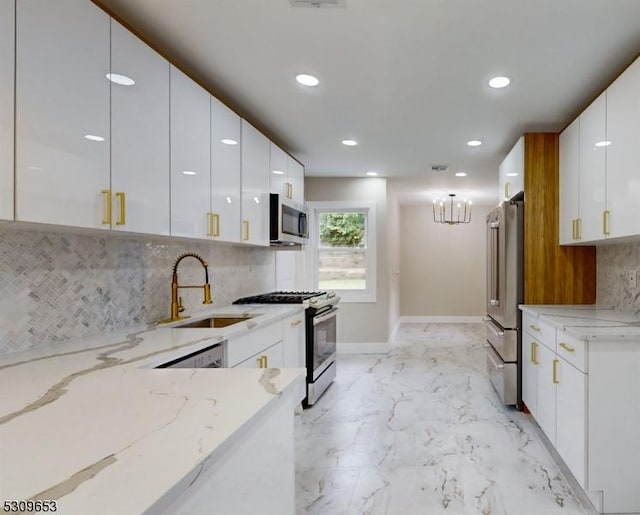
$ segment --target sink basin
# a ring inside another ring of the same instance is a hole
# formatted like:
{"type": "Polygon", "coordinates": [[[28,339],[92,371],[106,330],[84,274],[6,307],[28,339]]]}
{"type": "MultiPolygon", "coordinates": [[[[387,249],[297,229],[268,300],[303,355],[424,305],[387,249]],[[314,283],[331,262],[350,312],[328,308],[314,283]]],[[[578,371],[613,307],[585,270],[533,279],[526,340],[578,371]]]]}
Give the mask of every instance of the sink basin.
{"type": "Polygon", "coordinates": [[[251,315],[245,315],[215,316],[195,321],[188,322],[173,326],[177,328],[223,328],[228,326],[246,321],[258,315],[256,313],[251,315]]]}

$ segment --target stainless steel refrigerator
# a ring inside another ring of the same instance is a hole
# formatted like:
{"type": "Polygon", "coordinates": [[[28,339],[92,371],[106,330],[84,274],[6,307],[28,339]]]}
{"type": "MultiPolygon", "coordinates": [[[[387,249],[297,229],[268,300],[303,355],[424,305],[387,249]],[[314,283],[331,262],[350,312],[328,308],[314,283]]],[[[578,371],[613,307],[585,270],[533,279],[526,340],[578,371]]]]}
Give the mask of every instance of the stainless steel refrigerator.
{"type": "Polygon", "coordinates": [[[522,317],[518,305],[523,302],[523,254],[524,204],[523,200],[504,201],[486,216],[487,247],[486,328],[486,358],[489,377],[497,393],[505,405],[516,405],[518,409],[522,409],[521,324],[522,317]]]}

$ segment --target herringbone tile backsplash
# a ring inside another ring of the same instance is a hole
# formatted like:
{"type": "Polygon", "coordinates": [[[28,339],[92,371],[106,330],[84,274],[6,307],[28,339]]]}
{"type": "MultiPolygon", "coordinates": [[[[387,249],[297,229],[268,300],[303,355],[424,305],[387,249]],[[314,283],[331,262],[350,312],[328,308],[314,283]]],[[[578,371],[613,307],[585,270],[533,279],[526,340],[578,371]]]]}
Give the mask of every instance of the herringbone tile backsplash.
{"type": "MultiPolygon", "coordinates": [[[[273,252],[268,249],[242,247],[210,242],[195,242],[183,240],[126,236],[110,234],[103,236],[26,229],[7,224],[0,227],[0,354],[119,329],[139,324],[153,323],[169,315],[171,274],[174,261],[182,252],[196,252],[208,262],[214,306],[228,305],[238,297],[274,290],[275,281],[275,261],[273,252]]],[[[181,263],[179,271],[181,284],[202,284],[204,277],[202,268],[196,260],[188,258],[181,263]]],[[[180,291],[188,311],[201,309],[202,292],[195,289],[180,291]]]]}

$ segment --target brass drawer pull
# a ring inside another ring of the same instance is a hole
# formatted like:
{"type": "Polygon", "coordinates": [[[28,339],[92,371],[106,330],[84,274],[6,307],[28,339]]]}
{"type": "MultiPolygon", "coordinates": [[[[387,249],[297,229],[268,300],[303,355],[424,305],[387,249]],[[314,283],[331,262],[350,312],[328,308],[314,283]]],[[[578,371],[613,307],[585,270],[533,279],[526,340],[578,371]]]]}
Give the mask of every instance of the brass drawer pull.
{"type": "Polygon", "coordinates": [[[608,235],[610,234],[609,229],[609,219],[610,211],[606,210],[604,211],[603,212],[603,233],[604,235],[608,235]]]}
{"type": "Polygon", "coordinates": [[[125,225],[126,221],[126,206],[125,204],[126,200],[125,196],[125,192],[116,192],[116,196],[119,200],[119,218],[116,222],[116,225],[125,225]]]}
{"type": "Polygon", "coordinates": [[[537,356],[537,343],[535,342],[531,342],[531,362],[536,365],[539,364],[537,356]]]}
{"type": "Polygon", "coordinates": [[[553,361],[553,382],[554,384],[558,384],[559,383],[558,376],[558,372],[557,367],[559,360],[555,359],[553,361]]]}
{"type": "Polygon", "coordinates": [[[112,224],[112,194],[110,189],[105,189],[101,191],[105,196],[105,217],[102,221],[102,224],[112,224]]]}
{"type": "Polygon", "coordinates": [[[296,320],[292,322],[291,323],[291,327],[294,327],[300,325],[302,322],[302,320],[296,320]]]}
{"type": "Polygon", "coordinates": [[[249,221],[247,220],[243,220],[242,225],[242,239],[245,241],[249,240],[249,221]]]}
{"type": "Polygon", "coordinates": [[[532,325],[528,326],[533,330],[538,332],[540,331],[540,327],[537,326],[532,324],[532,325]]]}
{"type": "Polygon", "coordinates": [[[559,343],[559,346],[563,348],[567,351],[569,352],[573,352],[575,351],[575,347],[563,342],[559,343]]]}

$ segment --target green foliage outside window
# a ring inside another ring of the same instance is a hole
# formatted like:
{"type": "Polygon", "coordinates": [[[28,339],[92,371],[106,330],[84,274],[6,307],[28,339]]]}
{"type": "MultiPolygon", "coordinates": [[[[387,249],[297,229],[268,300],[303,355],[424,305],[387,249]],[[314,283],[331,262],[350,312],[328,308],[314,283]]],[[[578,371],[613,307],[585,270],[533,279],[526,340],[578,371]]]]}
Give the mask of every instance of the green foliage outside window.
{"type": "Polygon", "coordinates": [[[320,241],[323,246],[340,247],[364,247],[365,223],[365,217],[363,213],[345,212],[320,213],[320,241]]]}

